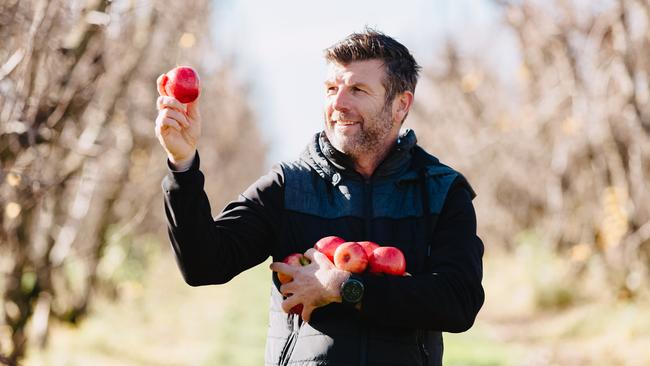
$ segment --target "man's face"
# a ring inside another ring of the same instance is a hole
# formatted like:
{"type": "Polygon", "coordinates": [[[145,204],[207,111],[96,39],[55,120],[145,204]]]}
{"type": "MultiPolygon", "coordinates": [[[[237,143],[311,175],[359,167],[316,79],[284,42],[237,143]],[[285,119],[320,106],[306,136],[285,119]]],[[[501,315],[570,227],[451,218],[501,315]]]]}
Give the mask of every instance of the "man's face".
{"type": "Polygon", "coordinates": [[[380,60],[355,61],[345,65],[331,63],[325,83],[326,98],[325,103],[325,133],[329,140],[336,149],[352,157],[357,159],[365,154],[370,154],[380,151],[386,146],[394,143],[399,132],[400,124],[396,119],[391,107],[392,103],[385,103],[385,90],[382,81],[385,76],[385,67],[380,60]]]}

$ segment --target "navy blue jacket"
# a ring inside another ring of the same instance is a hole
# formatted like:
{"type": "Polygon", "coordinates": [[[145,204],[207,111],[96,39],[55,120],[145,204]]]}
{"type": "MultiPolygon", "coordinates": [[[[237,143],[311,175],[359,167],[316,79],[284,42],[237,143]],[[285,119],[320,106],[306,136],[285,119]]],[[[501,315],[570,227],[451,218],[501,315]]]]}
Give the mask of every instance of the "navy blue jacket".
{"type": "Polygon", "coordinates": [[[315,310],[309,323],[302,323],[297,315],[285,315],[280,306],[282,299],[275,277],[272,288],[266,354],[266,365],[440,365],[442,361],[442,332],[461,332],[470,328],[483,303],[482,266],[483,244],[476,234],[476,216],[471,202],[475,194],[463,176],[440,162],[417,145],[415,134],[410,130],[400,137],[392,151],[368,180],[355,171],[347,157],[333,148],[323,133],[317,134],[297,161],[279,164],[247,189],[237,200],[228,204],[216,219],[212,218],[209,203],[203,188],[204,178],[199,169],[198,155],[189,171],[168,173],[163,182],[169,233],[179,266],[187,283],[193,286],[224,283],[243,271],[264,261],[271,255],[275,262],[294,252],[304,252],[323,236],[336,235],[350,241],[368,240],[400,248],[406,256],[408,277],[361,275],[365,288],[361,311],[337,302],[315,310]]]}

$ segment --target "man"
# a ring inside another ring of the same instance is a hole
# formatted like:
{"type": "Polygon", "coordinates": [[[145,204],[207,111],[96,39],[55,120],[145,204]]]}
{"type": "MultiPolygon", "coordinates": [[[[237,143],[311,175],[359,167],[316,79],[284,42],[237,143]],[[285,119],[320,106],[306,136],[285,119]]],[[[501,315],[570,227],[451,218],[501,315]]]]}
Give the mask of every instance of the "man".
{"type": "Polygon", "coordinates": [[[464,177],[418,147],[413,130],[399,131],[412,105],[419,67],[407,49],[392,38],[371,30],[348,36],[325,51],[329,71],[325,86],[325,131],[316,134],[298,160],[277,165],[245,191],[238,200],[230,203],[216,219],[212,218],[196,150],[201,121],[197,101],[185,107],[160,89],[156,134],[168,154],[170,171],[163,181],[169,233],[180,268],[187,283],[193,286],[224,283],[243,271],[273,257],[272,270],[289,274],[294,280],[281,286],[274,275],[273,280],[266,352],[266,365],[440,365],[442,361],[442,332],[461,332],[470,328],[485,299],[481,283],[483,244],[476,234],[476,220],[472,202],[474,193],[464,177]],[[334,267],[327,257],[311,248],[319,238],[335,235],[350,241],[369,241],[400,248],[405,254],[409,276],[354,275],[334,267]],[[289,254],[305,252],[312,262],[308,266],[294,267],[279,262],[289,254]],[[301,314],[287,314],[297,303],[304,306],[301,314]]]}

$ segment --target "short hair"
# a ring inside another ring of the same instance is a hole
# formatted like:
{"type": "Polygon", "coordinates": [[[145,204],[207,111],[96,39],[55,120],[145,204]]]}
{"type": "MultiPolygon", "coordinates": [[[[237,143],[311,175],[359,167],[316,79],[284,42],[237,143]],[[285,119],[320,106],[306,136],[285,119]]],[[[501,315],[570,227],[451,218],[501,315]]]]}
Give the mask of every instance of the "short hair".
{"type": "Polygon", "coordinates": [[[354,33],[324,50],[324,56],[327,61],[346,65],[352,62],[377,59],[384,62],[386,75],[382,83],[386,91],[386,103],[390,103],[397,94],[408,90],[414,93],[421,67],[417,63],[408,49],[394,39],[378,31],[366,27],[363,32],[354,33]]]}

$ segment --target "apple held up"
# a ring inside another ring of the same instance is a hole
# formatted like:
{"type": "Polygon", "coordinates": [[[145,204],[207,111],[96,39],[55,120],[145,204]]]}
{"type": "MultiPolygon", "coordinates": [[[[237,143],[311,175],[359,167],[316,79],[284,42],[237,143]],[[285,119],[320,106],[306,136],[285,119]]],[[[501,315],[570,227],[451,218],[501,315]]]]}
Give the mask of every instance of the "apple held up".
{"type": "Polygon", "coordinates": [[[182,103],[188,103],[192,102],[198,98],[200,92],[199,77],[197,72],[192,67],[186,66],[179,66],[169,71],[163,75],[162,82],[162,88],[168,96],[172,96],[182,103]]]}

